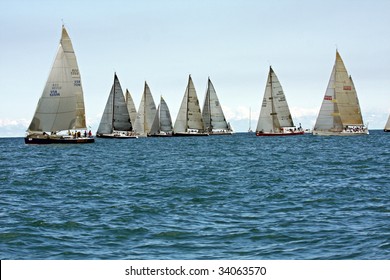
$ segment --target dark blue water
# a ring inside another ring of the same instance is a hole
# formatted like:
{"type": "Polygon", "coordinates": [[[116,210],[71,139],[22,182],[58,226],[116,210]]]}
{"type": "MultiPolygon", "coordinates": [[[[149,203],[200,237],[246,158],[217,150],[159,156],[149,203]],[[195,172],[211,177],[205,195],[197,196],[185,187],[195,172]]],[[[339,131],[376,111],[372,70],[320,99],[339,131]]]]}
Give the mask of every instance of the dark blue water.
{"type": "Polygon", "coordinates": [[[369,136],[347,137],[322,137],[309,135],[290,137],[256,137],[252,134],[238,134],[231,136],[157,139],[153,138],[122,140],[96,139],[96,144],[80,145],[25,145],[22,138],[0,139],[0,259],[390,259],[390,133],[372,130],[369,136]]]}

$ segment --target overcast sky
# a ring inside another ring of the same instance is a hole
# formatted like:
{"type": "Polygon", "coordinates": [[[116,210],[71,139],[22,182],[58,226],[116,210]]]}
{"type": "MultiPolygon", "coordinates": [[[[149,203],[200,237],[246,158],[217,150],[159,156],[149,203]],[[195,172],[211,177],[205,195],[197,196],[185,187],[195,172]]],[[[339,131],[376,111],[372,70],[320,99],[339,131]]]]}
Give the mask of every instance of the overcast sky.
{"type": "Polygon", "coordinates": [[[337,0],[319,1],[266,1],[256,0],[222,1],[180,0],[72,1],[0,0],[0,110],[0,136],[23,136],[32,118],[56,54],[61,33],[61,26],[63,22],[72,40],[81,74],[88,124],[96,131],[116,72],[124,90],[129,88],[138,110],[145,79],[149,83],[156,105],[161,94],[168,104],[174,121],[187,85],[188,75],[192,76],[201,104],[204,98],[208,75],[212,80],[227,118],[237,131],[247,131],[249,124],[249,108],[251,108],[251,128],[255,130],[270,64],[282,84],[295,123],[301,122],[304,128],[313,128],[335,60],[336,47],[339,51],[348,71],[354,80],[361,106],[364,121],[372,129],[383,129],[390,111],[390,39],[389,35],[390,17],[390,0],[352,1],[337,0]]]}

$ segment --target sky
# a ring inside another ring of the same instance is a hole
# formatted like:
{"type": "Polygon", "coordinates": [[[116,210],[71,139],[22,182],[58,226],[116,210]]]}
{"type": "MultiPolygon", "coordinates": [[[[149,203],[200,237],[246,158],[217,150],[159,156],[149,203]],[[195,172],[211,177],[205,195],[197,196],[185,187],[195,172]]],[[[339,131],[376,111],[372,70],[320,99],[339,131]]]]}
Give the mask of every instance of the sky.
{"type": "Polygon", "coordinates": [[[61,34],[62,23],[66,27],[74,47],[80,71],[86,109],[87,124],[96,132],[113,82],[113,76],[116,71],[123,89],[129,89],[138,110],[145,81],[147,81],[157,105],[162,94],[168,105],[174,122],[191,73],[200,102],[203,105],[208,76],[212,80],[227,119],[237,132],[256,128],[269,68],[271,64],[282,85],[295,123],[311,129],[317,117],[335,60],[337,48],[349,73],[353,78],[360,102],[364,122],[368,124],[370,129],[383,129],[390,112],[390,40],[388,28],[390,24],[390,0],[355,1],[335,0],[320,1],[312,0],[277,1],[247,0],[215,0],[211,1],[193,0],[121,0],[98,1],[0,0],[0,137],[23,136],[32,118],[56,54],[61,34]]]}

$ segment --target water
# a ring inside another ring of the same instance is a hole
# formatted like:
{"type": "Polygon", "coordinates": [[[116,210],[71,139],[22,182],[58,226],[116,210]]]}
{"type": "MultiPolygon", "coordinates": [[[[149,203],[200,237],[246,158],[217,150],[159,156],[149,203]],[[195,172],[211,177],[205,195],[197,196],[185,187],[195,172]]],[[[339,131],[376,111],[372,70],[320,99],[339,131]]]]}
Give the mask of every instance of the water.
{"type": "Polygon", "coordinates": [[[153,138],[120,140],[96,139],[96,144],[80,145],[25,145],[22,138],[0,139],[0,259],[390,259],[390,190],[389,185],[390,133],[372,130],[369,136],[347,137],[321,137],[309,135],[290,137],[257,137],[247,134],[229,136],[174,138],[165,139],[153,138]]]}

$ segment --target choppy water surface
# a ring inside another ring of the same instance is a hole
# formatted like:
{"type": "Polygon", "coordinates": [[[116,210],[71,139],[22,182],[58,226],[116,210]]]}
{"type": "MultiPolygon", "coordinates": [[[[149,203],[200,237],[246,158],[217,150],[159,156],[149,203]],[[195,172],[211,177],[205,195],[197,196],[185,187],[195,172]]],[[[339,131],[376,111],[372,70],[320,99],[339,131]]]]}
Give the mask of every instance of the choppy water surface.
{"type": "Polygon", "coordinates": [[[256,137],[252,134],[239,134],[228,136],[159,139],[154,138],[119,140],[97,139],[95,144],[81,145],[25,145],[22,138],[0,139],[0,259],[390,259],[390,134],[373,130],[369,136],[347,137],[321,137],[309,135],[290,137],[256,137]]]}

